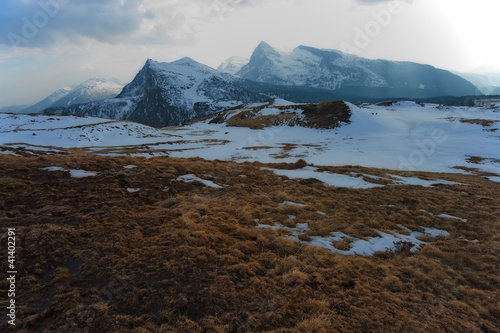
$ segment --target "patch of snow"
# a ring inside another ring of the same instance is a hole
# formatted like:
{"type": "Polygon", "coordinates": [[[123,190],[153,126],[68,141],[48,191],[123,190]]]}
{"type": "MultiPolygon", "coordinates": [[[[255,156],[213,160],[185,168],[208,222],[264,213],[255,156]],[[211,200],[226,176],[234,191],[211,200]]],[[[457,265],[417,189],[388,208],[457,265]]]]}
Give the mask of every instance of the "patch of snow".
{"type": "Polygon", "coordinates": [[[446,214],[441,214],[436,217],[451,219],[456,219],[461,221],[465,223],[469,221],[466,219],[461,218],[453,216],[446,214]]]}
{"type": "Polygon", "coordinates": [[[302,208],[306,206],[303,204],[296,203],[289,201],[284,201],[284,202],[279,205],[282,206],[294,206],[302,208]]]}
{"type": "Polygon", "coordinates": [[[346,175],[340,174],[336,174],[328,172],[320,172],[316,171],[316,168],[310,167],[305,167],[305,168],[294,170],[285,170],[277,169],[263,168],[274,172],[275,174],[285,176],[291,179],[316,179],[324,183],[325,185],[330,186],[349,188],[358,189],[364,189],[378,187],[383,187],[383,185],[370,183],[365,181],[361,178],[357,178],[346,175]]]}
{"type": "Polygon", "coordinates": [[[308,222],[304,223],[297,223],[296,226],[296,228],[294,228],[303,232],[304,232],[309,230],[308,222]]]}
{"type": "Polygon", "coordinates": [[[304,223],[298,223],[295,228],[285,227],[278,222],[273,226],[263,224],[259,224],[256,228],[270,229],[275,231],[282,229],[289,231],[293,234],[287,237],[296,242],[311,246],[318,246],[343,255],[351,255],[372,256],[377,252],[392,251],[396,249],[395,243],[402,242],[409,242],[413,244],[411,251],[414,252],[420,249],[421,245],[430,244],[417,238],[423,236],[428,236],[433,238],[450,235],[447,231],[431,228],[421,227],[425,232],[413,231],[401,225],[397,225],[409,235],[402,234],[393,229],[390,233],[383,232],[379,230],[375,230],[379,235],[379,237],[369,237],[365,240],[349,236],[341,232],[332,232],[330,236],[326,237],[322,236],[310,236],[311,241],[301,241],[299,238],[300,235],[309,230],[308,222],[304,223]],[[344,239],[347,239],[351,241],[349,250],[340,250],[334,247],[333,243],[344,239]]]}
{"type": "Polygon", "coordinates": [[[128,165],[123,167],[125,168],[123,169],[128,169],[126,170],[132,169],[137,167],[134,165],[128,165]]]}
{"type": "Polygon", "coordinates": [[[387,175],[391,176],[400,180],[395,182],[395,183],[401,185],[414,185],[426,187],[432,187],[432,186],[437,184],[450,185],[466,185],[464,184],[438,179],[425,180],[418,177],[406,177],[389,174],[387,175]]]}
{"type": "MultiPolygon", "coordinates": [[[[365,174],[360,174],[361,176],[366,177],[370,179],[377,180],[385,180],[388,179],[383,177],[371,175],[365,174]]],[[[352,177],[357,177],[355,176],[359,175],[353,172],[352,173],[350,173],[354,176],[352,177]]]]}
{"type": "Polygon", "coordinates": [[[433,228],[422,227],[420,228],[424,229],[426,235],[427,235],[434,238],[441,236],[446,236],[444,237],[450,236],[450,233],[444,230],[435,229],[433,228]]]}
{"type": "Polygon", "coordinates": [[[280,223],[276,223],[274,226],[262,224],[257,225],[256,228],[269,229],[276,231],[283,227],[280,223]]]}
{"type": "Polygon", "coordinates": [[[39,169],[53,172],[58,171],[65,171],[69,172],[71,177],[74,178],[83,178],[96,176],[98,174],[97,172],[81,170],[70,169],[66,169],[61,167],[55,166],[50,166],[52,167],[41,168],[39,169]]]}
{"type": "Polygon", "coordinates": [[[196,181],[201,183],[206,186],[212,188],[222,188],[222,187],[216,184],[211,181],[202,179],[193,174],[188,174],[186,175],[180,176],[175,180],[179,181],[183,181],[187,183],[194,182],[196,181]]]}
{"type": "Polygon", "coordinates": [[[489,177],[485,177],[492,181],[500,183],[500,177],[495,176],[491,176],[489,177]]]}
{"type": "Polygon", "coordinates": [[[40,170],[44,170],[53,172],[58,171],[65,171],[67,170],[61,167],[56,166],[52,166],[50,167],[40,168],[40,170]]]}
{"type": "Polygon", "coordinates": [[[131,193],[135,193],[140,191],[143,189],[141,188],[127,188],[127,192],[131,193]]]}
{"type": "Polygon", "coordinates": [[[97,175],[97,172],[94,172],[82,170],[67,170],[69,171],[72,178],[81,178],[92,177],[97,175]]]}
{"type": "Polygon", "coordinates": [[[277,98],[276,98],[273,103],[272,105],[277,106],[283,106],[296,105],[300,105],[297,103],[291,102],[283,99],[277,98]]]}

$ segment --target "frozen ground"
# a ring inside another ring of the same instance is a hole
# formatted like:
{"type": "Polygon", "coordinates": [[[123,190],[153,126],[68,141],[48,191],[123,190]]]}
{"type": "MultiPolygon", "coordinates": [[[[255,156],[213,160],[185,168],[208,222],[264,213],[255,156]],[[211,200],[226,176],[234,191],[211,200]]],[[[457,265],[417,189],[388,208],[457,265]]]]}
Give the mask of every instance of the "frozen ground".
{"type": "MultiPolygon", "coordinates": [[[[401,170],[440,172],[467,172],[455,167],[470,168],[492,173],[491,180],[497,180],[500,175],[500,116],[499,103],[494,101],[482,107],[439,107],[435,105],[421,106],[411,102],[401,102],[387,107],[374,105],[350,106],[352,111],[351,123],[333,130],[320,130],[302,127],[279,126],[256,130],[240,127],[230,127],[225,124],[209,124],[209,120],[192,124],[188,126],[158,129],[135,123],[83,117],[43,115],[0,114],[0,149],[9,154],[30,153],[35,154],[40,151],[61,152],[73,148],[82,148],[96,153],[112,155],[123,154],[150,156],[199,157],[206,159],[271,162],[295,162],[301,158],[311,164],[332,166],[353,165],[401,170]]],[[[315,170],[303,169],[304,178],[315,170]]],[[[272,114],[272,109],[263,109],[265,114],[272,114]]],[[[352,180],[346,178],[338,181],[348,183],[352,180]]],[[[332,178],[325,174],[317,176],[332,178]]],[[[410,179],[401,180],[410,184],[410,179]]]]}

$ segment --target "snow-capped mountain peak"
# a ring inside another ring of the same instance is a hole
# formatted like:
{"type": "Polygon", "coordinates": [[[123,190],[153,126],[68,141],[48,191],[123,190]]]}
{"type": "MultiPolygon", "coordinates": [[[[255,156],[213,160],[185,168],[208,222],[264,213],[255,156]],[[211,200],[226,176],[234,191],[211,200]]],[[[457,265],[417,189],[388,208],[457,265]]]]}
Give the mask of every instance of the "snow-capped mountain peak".
{"type": "Polygon", "coordinates": [[[73,88],[68,94],[59,99],[50,106],[55,107],[62,106],[66,107],[100,100],[117,96],[123,88],[123,86],[102,77],[95,77],[87,80],[73,88]]]}
{"type": "Polygon", "coordinates": [[[259,44],[255,50],[257,52],[262,52],[271,55],[280,55],[280,53],[270,45],[267,43],[263,41],[259,43],[259,44]]]}
{"type": "Polygon", "coordinates": [[[64,87],[59,89],[38,103],[22,111],[25,113],[36,113],[43,112],[45,109],[53,107],[64,107],[96,101],[103,99],[114,97],[119,94],[124,85],[116,79],[112,79],[112,80],[101,77],[93,77],[79,84],[72,85],[71,87],[64,87]]]}

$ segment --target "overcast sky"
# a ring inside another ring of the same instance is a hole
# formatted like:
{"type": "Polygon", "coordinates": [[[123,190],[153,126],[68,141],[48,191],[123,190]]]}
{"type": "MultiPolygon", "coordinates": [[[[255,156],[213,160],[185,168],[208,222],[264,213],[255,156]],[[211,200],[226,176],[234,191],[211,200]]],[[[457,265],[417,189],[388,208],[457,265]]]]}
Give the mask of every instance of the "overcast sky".
{"type": "Polygon", "coordinates": [[[168,62],[187,56],[215,68],[224,60],[233,55],[248,57],[261,40],[279,49],[292,49],[299,45],[330,49],[340,49],[368,58],[378,58],[419,62],[450,70],[482,73],[500,70],[500,19],[500,0],[494,0],[268,0],[0,0],[0,106],[33,104],[61,87],[81,82],[93,76],[114,77],[129,83],[148,58],[168,62]]]}

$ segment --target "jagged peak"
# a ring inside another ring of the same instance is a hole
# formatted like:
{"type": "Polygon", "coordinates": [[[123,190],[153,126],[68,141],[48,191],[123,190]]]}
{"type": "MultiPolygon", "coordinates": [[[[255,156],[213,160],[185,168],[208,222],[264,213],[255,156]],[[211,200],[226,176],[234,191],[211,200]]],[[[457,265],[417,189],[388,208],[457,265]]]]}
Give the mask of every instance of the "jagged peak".
{"type": "Polygon", "coordinates": [[[258,46],[258,47],[263,48],[272,48],[267,42],[263,41],[261,41],[258,46]]]}
{"type": "Polygon", "coordinates": [[[253,63],[262,61],[264,59],[274,58],[279,57],[282,55],[267,43],[263,41],[255,48],[255,49],[250,59],[249,65],[253,63]]]}
{"type": "Polygon", "coordinates": [[[261,50],[267,53],[280,53],[277,51],[271,46],[267,43],[263,41],[261,42],[260,42],[256,49],[257,50],[261,50]]]}
{"type": "Polygon", "coordinates": [[[150,66],[154,64],[157,64],[158,62],[150,58],[148,58],[145,64],[145,66],[150,66]]]}

